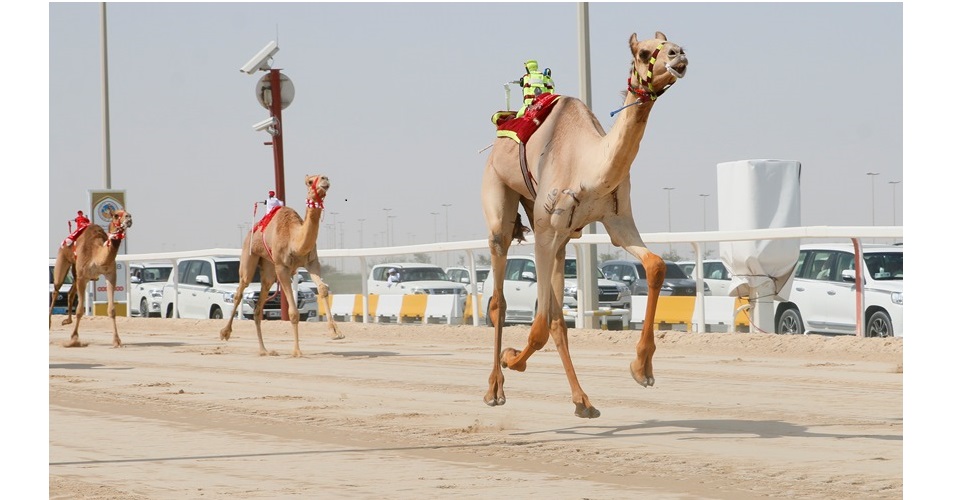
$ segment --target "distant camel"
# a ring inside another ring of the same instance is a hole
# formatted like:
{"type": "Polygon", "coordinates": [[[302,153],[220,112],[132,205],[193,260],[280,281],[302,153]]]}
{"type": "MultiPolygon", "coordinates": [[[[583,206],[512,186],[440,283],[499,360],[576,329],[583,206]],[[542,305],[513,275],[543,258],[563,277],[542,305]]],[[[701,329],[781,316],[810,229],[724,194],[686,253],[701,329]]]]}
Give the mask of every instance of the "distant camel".
{"type": "MultiPolygon", "coordinates": [[[[83,347],[79,340],[79,325],[85,309],[85,290],[89,281],[95,281],[103,274],[107,283],[107,314],[111,318],[113,331],[113,347],[120,347],[121,343],[116,323],[114,295],[116,286],[116,257],[127,228],[132,227],[132,217],[128,212],[121,210],[111,211],[109,213],[111,220],[108,233],[99,226],[92,223],[71,246],[61,246],[58,252],[54,269],[54,284],[52,292],[48,327],[51,322],[55,299],[69,271],[74,275],[74,281],[71,291],[68,295],[68,305],[74,301],[69,296],[75,294],[78,298],[75,314],[76,319],[70,341],[64,344],[65,347],[83,347]]],[[[70,309],[63,325],[71,322],[70,309]]]]}
{"type": "Polygon", "coordinates": [[[285,206],[280,208],[267,223],[265,227],[256,226],[244,240],[240,264],[240,281],[234,298],[233,309],[226,325],[220,332],[221,340],[229,340],[232,330],[232,323],[243,295],[243,291],[260,268],[261,290],[253,315],[259,342],[260,356],[269,354],[263,342],[261,327],[264,306],[271,286],[277,281],[288,300],[288,311],[294,334],[294,358],[302,355],[299,344],[299,313],[292,287],[292,278],[299,267],[306,267],[317,287],[318,311],[326,314],[331,336],[334,340],[344,338],[339,331],[331,313],[329,287],[320,279],[321,266],[317,256],[317,240],[324,199],[330,186],[327,176],[305,176],[305,183],[308,189],[307,207],[304,219],[293,209],[285,206]]]}
{"type": "MultiPolygon", "coordinates": [[[[688,60],[682,47],[668,41],[663,33],[657,32],[654,39],[639,42],[635,33],[629,38],[629,45],[633,58],[623,109],[609,133],[605,134],[599,122],[583,102],[571,97],[558,96],[551,112],[526,143],[526,153],[516,141],[503,138],[496,138],[482,177],[482,205],[488,226],[493,286],[488,314],[495,328],[494,363],[484,401],[491,406],[506,404],[502,367],[524,372],[528,359],[546,344],[549,335],[553,338],[569,381],[576,415],[583,418],[597,418],[601,413],[590,402],[577,379],[569,351],[567,329],[562,309],[565,248],[570,239],[580,237],[583,228],[594,221],[602,222],[614,245],[625,249],[642,262],[647,274],[649,292],[643,328],[630,369],[633,377],[642,386],[653,386],[654,319],[658,296],[666,271],[663,259],[647,248],[637,230],[630,198],[630,170],[638,151],[655,99],[687,72],[688,60]],[[513,348],[501,348],[506,306],[503,289],[507,253],[513,239],[523,240],[524,228],[517,210],[522,205],[533,227],[535,263],[537,280],[537,309],[526,346],[519,352],[513,348]],[[520,166],[521,154],[532,164],[528,173],[520,166]]],[[[645,200],[642,211],[653,202],[645,200]]]]}

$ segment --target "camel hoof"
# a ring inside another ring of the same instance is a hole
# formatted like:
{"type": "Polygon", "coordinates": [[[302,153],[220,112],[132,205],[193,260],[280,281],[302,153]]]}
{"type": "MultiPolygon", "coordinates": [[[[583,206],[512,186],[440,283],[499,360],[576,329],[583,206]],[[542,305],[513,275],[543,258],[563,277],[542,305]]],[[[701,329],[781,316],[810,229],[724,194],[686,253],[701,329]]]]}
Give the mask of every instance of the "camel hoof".
{"type": "Polygon", "coordinates": [[[485,404],[492,407],[504,405],[506,402],[506,397],[491,398],[485,397],[484,400],[485,404]]]}
{"type": "Polygon", "coordinates": [[[226,328],[220,331],[220,339],[225,341],[229,339],[231,334],[231,330],[227,330],[226,328]]]}
{"type": "Polygon", "coordinates": [[[578,417],[583,418],[598,418],[600,415],[600,411],[593,407],[587,407],[581,403],[577,403],[574,414],[578,417]]]}
{"type": "Polygon", "coordinates": [[[518,357],[518,351],[513,348],[505,348],[501,354],[501,368],[508,368],[515,371],[524,372],[526,369],[526,361],[519,361],[511,364],[510,360],[518,357]]]}
{"type": "Polygon", "coordinates": [[[72,319],[68,317],[62,321],[61,325],[67,325],[72,323],[72,319]]]}
{"type": "Polygon", "coordinates": [[[346,338],[344,337],[346,336],[342,334],[338,332],[339,333],[334,333],[331,335],[331,339],[334,340],[338,340],[346,338]]]}
{"type": "Polygon", "coordinates": [[[643,387],[653,386],[655,381],[653,376],[647,376],[643,374],[640,368],[640,362],[637,360],[633,360],[630,366],[630,371],[633,378],[637,383],[643,387]]]}

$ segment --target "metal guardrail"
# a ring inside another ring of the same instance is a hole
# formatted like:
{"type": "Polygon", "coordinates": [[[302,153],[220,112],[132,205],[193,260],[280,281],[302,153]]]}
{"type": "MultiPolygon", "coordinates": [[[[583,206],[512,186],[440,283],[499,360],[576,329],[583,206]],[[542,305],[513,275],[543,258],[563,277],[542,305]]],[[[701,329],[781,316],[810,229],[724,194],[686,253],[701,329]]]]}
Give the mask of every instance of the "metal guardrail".
{"type": "MultiPolygon", "coordinates": [[[[644,233],[641,237],[645,244],[675,244],[688,243],[693,247],[697,269],[703,268],[703,245],[709,243],[778,239],[848,239],[858,242],[863,238],[903,239],[903,226],[805,226],[798,227],[725,231],[644,233]]],[[[322,249],[317,252],[319,258],[356,258],[360,261],[362,288],[365,318],[369,315],[367,282],[368,258],[406,254],[463,251],[467,254],[468,267],[471,276],[476,276],[475,250],[488,251],[489,247],[486,239],[454,242],[445,242],[387,247],[377,247],[342,249],[322,249]]],[[[117,260],[123,262],[151,261],[156,262],[170,261],[175,263],[177,259],[215,255],[240,257],[242,250],[234,248],[213,248],[199,250],[172,252],[118,255],[117,260]]],[[[570,241],[571,245],[611,245],[610,235],[599,233],[595,234],[584,234],[578,239],[570,241]]],[[[475,282],[471,287],[474,326],[480,326],[480,296],[475,282]]],[[[699,274],[697,300],[699,304],[700,316],[697,324],[704,325],[703,281],[699,274]]],[[[577,324],[583,324],[584,317],[602,313],[578,309],[577,324]]],[[[127,315],[131,314],[128,292],[127,315]]],[[[128,272],[126,287],[130,289],[128,272]]],[[[577,273],[583,273],[588,271],[580,268],[577,273]]]]}

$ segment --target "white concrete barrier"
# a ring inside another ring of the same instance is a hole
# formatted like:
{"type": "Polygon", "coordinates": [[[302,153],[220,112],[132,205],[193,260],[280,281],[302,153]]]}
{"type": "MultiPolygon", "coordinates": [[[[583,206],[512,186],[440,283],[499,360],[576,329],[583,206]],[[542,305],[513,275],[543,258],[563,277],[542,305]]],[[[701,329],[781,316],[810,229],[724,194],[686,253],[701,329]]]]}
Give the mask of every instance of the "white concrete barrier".
{"type": "Polygon", "coordinates": [[[426,309],[424,314],[425,322],[438,322],[440,320],[448,324],[452,324],[457,317],[462,317],[462,315],[458,314],[459,296],[453,295],[431,295],[428,297],[426,309]]]}
{"type": "Polygon", "coordinates": [[[403,301],[404,295],[383,294],[378,297],[376,311],[372,313],[377,323],[399,322],[399,318],[403,301]]]}

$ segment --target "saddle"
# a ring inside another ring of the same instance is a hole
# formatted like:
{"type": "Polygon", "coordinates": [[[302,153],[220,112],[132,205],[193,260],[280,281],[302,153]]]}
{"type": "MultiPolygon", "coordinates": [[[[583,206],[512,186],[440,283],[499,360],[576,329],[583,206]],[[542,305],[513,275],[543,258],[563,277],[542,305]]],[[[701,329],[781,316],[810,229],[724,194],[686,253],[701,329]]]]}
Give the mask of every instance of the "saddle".
{"type": "Polygon", "coordinates": [[[492,115],[491,120],[497,128],[497,137],[507,137],[521,144],[526,143],[533,134],[550,114],[557,99],[560,95],[552,93],[542,93],[534,98],[521,117],[516,117],[516,112],[510,111],[498,111],[492,115]]]}
{"type": "Polygon", "coordinates": [[[501,138],[510,138],[519,144],[519,164],[524,181],[532,197],[536,199],[536,181],[529,169],[526,154],[526,143],[533,134],[550,114],[559,95],[542,93],[536,96],[521,117],[516,117],[516,112],[508,111],[498,111],[490,118],[497,128],[496,137],[501,138]]]}

